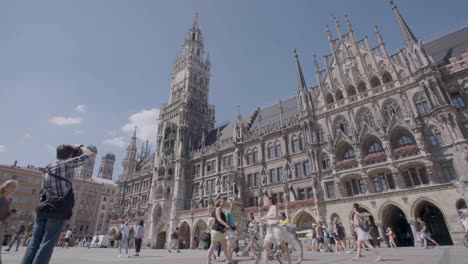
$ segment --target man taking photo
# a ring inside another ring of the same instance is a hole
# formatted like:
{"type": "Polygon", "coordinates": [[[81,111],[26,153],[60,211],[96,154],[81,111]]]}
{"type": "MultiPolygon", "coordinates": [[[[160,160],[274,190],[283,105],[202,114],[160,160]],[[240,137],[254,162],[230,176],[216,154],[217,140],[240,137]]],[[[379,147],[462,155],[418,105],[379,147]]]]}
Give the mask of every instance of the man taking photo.
{"type": "Polygon", "coordinates": [[[87,159],[95,156],[95,153],[89,150],[82,145],[61,145],[57,147],[57,160],[47,166],[44,173],[41,194],[41,200],[36,209],[36,215],[32,237],[21,263],[24,264],[45,264],[49,263],[54,247],[64,226],[65,221],[71,218],[71,213],[73,208],[74,202],[72,183],[75,168],[81,166],[87,159]],[[54,209],[55,208],[60,208],[60,210],[54,209]]]}

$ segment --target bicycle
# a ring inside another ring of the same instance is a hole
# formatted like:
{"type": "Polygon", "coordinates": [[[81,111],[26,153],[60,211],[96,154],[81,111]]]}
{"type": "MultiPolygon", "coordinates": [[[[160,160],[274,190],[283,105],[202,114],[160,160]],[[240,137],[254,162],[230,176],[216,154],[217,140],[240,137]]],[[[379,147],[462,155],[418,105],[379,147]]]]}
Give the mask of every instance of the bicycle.
{"type": "MultiPolygon", "coordinates": [[[[245,246],[244,250],[241,250],[242,253],[241,256],[236,257],[236,260],[253,260],[249,256],[249,251],[251,251],[252,244],[255,248],[255,256],[254,263],[257,264],[260,262],[262,256],[263,250],[263,246],[264,242],[262,237],[258,233],[252,237],[250,235],[244,234],[235,239],[231,246],[230,250],[233,251],[234,245],[238,244],[240,246],[241,244],[245,246]]],[[[290,254],[291,260],[294,263],[300,264],[303,259],[303,249],[302,242],[298,239],[296,234],[294,225],[289,225],[291,226],[286,227],[287,231],[291,233],[295,238],[292,240],[287,242],[288,248],[290,254]]],[[[269,261],[278,261],[280,264],[287,263],[286,256],[281,248],[277,246],[273,246],[275,247],[269,251],[268,258],[269,261]]]]}

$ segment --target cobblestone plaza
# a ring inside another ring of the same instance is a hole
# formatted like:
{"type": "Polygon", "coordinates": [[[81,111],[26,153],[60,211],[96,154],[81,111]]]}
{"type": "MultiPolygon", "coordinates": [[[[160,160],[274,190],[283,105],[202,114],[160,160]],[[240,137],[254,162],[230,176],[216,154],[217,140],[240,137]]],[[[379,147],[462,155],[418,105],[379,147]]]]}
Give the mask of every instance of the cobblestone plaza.
{"type": "MultiPolygon", "coordinates": [[[[94,263],[140,263],[138,264],[148,263],[197,264],[206,262],[206,251],[200,250],[184,250],[180,253],[169,253],[165,250],[143,250],[140,257],[124,258],[118,259],[118,249],[103,249],[71,248],[67,249],[55,248],[50,264],[60,264],[64,263],[71,264],[94,263]]],[[[417,247],[411,248],[381,249],[385,262],[406,264],[404,263],[419,264],[457,264],[466,263],[466,257],[468,252],[467,248],[459,246],[445,246],[438,249],[423,250],[417,247]]],[[[303,263],[325,264],[326,263],[352,263],[351,258],[355,255],[337,255],[334,253],[314,253],[307,251],[303,263]]],[[[19,252],[2,252],[2,257],[3,263],[10,264],[19,263],[25,249],[21,247],[19,252]]],[[[374,263],[375,257],[372,253],[363,251],[364,257],[357,263],[374,263]]],[[[242,261],[238,264],[246,263],[245,264],[254,262],[242,261]]],[[[226,263],[222,262],[212,261],[212,263],[226,263]]],[[[130,250],[132,255],[135,250],[130,250]]],[[[221,258],[224,259],[223,254],[221,258]]]]}

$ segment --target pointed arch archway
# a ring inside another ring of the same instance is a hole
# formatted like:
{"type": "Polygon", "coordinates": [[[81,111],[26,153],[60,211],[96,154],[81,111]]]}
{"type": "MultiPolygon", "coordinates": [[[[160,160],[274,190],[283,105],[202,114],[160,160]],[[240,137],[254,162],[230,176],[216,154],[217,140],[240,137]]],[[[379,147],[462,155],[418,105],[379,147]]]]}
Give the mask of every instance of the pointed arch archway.
{"type": "Polygon", "coordinates": [[[193,225],[193,234],[194,242],[196,237],[197,238],[196,240],[199,241],[200,236],[207,228],[207,224],[204,220],[200,219],[193,225]]]}
{"type": "Polygon", "coordinates": [[[180,248],[183,249],[189,248],[191,239],[191,234],[190,230],[191,230],[189,223],[185,221],[183,221],[179,226],[179,239],[181,244],[180,248]]]}
{"type": "Polygon", "coordinates": [[[426,198],[422,198],[414,203],[412,213],[413,211],[414,218],[421,218],[425,222],[432,237],[435,240],[441,245],[453,245],[453,243],[448,226],[444,213],[441,211],[434,201],[432,201],[426,198]]]}
{"type": "Polygon", "coordinates": [[[411,228],[408,222],[406,214],[403,211],[398,205],[389,202],[383,206],[380,211],[380,218],[382,222],[384,229],[391,228],[396,235],[395,241],[398,247],[414,246],[414,239],[411,228]]]}
{"type": "Polygon", "coordinates": [[[316,221],[312,215],[312,214],[306,211],[299,211],[295,216],[293,220],[293,223],[296,224],[298,230],[304,230],[311,229],[313,223],[316,223],[316,221]]]}

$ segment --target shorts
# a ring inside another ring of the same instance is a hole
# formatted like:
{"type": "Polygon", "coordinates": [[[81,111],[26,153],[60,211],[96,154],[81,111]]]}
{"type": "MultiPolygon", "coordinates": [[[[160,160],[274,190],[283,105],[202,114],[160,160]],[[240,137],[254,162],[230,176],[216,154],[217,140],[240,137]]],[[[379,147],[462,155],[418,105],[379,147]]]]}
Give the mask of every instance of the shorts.
{"type": "Polygon", "coordinates": [[[226,233],[226,238],[230,240],[236,239],[237,237],[236,231],[232,230],[233,229],[228,229],[226,233]]]}
{"type": "Polygon", "coordinates": [[[225,234],[219,231],[213,230],[211,230],[211,241],[214,242],[223,242],[227,239],[226,238],[225,234]]]}
{"type": "Polygon", "coordinates": [[[64,238],[64,242],[69,243],[70,241],[70,239],[68,238],[64,238]]]}
{"type": "Polygon", "coordinates": [[[318,238],[318,243],[324,243],[324,239],[322,238],[318,238]]]}

